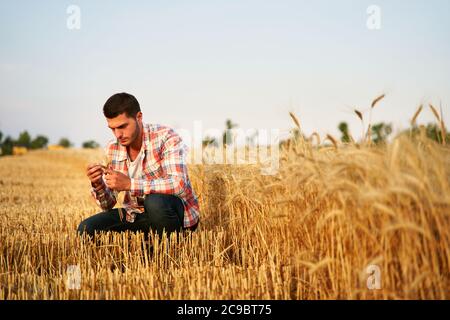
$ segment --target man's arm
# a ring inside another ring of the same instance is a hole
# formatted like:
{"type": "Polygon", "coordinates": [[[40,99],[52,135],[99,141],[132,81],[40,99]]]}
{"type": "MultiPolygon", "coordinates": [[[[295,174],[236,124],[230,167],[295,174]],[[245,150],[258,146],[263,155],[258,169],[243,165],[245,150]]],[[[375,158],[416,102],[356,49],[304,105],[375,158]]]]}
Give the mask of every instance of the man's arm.
{"type": "Polygon", "coordinates": [[[88,165],[86,173],[91,183],[91,194],[95,200],[99,207],[106,211],[113,208],[116,202],[114,195],[110,189],[106,185],[103,179],[104,170],[101,165],[97,164],[88,165]]]}
{"type": "Polygon", "coordinates": [[[131,183],[130,192],[132,196],[143,196],[147,194],[154,193],[170,194],[182,197],[185,192],[187,173],[187,169],[185,161],[185,152],[184,145],[180,137],[173,130],[169,130],[169,135],[164,144],[161,157],[161,165],[162,169],[165,174],[162,178],[148,180],[146,179],[131,179],[131,183]]]}
{"type": "Polygon", "coordinates": [[[91,189],[91,194],[100,208],[105,211],[112,209],[115,205],[116,203],[116,199],[113,192],[107,187],[102,178],[101,182],[97,185],[95,185],[91,183],[92,188],[91,189]]]}

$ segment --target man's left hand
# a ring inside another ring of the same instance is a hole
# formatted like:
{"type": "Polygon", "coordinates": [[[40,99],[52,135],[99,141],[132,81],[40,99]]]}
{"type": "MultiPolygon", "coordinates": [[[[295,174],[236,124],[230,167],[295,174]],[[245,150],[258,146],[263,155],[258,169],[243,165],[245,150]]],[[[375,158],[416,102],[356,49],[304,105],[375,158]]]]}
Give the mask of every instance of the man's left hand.
{"type": "Polygon", "coordinates": [[[106,169],[105,172],[105,183],[109,189],[115,190],[118,191],[126,191],[130,190],[131,186],[131,179],[126,175],[120,172],[112,170],[113,169],[106,169]]]}

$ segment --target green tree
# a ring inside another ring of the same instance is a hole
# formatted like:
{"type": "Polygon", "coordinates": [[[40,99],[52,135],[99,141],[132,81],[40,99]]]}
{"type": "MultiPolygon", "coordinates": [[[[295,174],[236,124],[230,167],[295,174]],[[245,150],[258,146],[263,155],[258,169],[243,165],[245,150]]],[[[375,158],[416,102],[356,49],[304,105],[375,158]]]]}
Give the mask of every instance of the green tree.
{"type": "Polygon", "coordinates": [[[450,143],[450,133],[445,133],[445,136],[443,137],[440,126],[439,126],[436,124],[429,123],[426,127],[426,133],[427,137],[439,143],[440,143],[444,142],[442,141],[444,138],[446,143],[450,143]]]}
{"type": "Polygon", "coordinates": [[[341,141],[344,143],[348,143],[350,142],[350,138],[348,128],[348,124],[345,122],[341,122],[338,126],[338,128],[341,133],[341,141]]]}
{"type": "MultiPolygon", "coordinates": [[[[438,125],[434,123],[428,123],[425,127],[425,125],[419,127],[415,126],[409,129],[405,130],[400,133],[400,135],[410,135],[413,137],[420,135],[420,131],[423,130],[426,137],[439,143],[442,143],[443,138],[442,137],[442,131],[439,125],[438,125]]],[[[445,139],[446,143],[450,143],[450,133],[446,133],[445,135],[445,139]]]]}
{"type": "Polygon", "coordinates": [[[9,136],[7,136],[3,141],[1,145],[1,154],[4,155],[11,155],[12,153],[14,142],[14,140],[9,136]]]}
{"type": "Polygon", "coordinates": [[[20,132],[18,140],[15,143],[15,145],[23,147],[30,148],[31,144],[31,137],[27,131],[20,132]]]}
{"type": "Polygon", "coordinates": [[[89,140],[84,142],[83,141],[82,146],[83,148],[92,149],[98,148],[100,146],[96,141],[92,140],[89,140]]]}
{"type": "Polygon", "coordinates": [[[392,132],[392,125],[381,122],[381,123],[376,124],[371,127],[371,138],[374,143],[377,144],[385,143],[386,142],[388,137],[392,132]]]}
{"type": "Polygon", "coordinates": [[[69,139],[65,138],[62,138],[60,139],[58,144],[63,147],[65,148],[69,148],[73,145],[72,144],[69,139]]]}
{"type": "Polygon", "coordinates": [[[234,142],[233,141],[232,129],[236,128],[238,125],[234,123],[229,119],[227,119],[226,122],[226,128],[223,134],[223,144],[230,145],[234,142]]]}
{"type": "Polygon", "coordinates": [[[2,154],[2,144],[3,140],[2,142],[3,136],[3,134],[0,130],[0,157],[2,154]]]}
{"type": "Polygon", "coordinates": [[[213,146],[217,147],[218,145],[216,138],[208,136],[206,136],[202,141],[202,146],[205,147],[210,145],[213,146]]]}
{"type": "Polygon", "coordinates": [[[48,138],[42,135],[39,135],[32,140],[30,145],[31,149],[41,149],[46,147],[49,141],[48,138]]]}

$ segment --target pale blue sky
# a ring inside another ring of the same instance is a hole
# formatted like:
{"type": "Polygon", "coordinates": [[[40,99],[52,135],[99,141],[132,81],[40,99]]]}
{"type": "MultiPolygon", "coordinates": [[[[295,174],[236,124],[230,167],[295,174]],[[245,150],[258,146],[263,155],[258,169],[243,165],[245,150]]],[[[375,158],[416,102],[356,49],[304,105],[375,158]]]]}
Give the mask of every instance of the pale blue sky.
{"type": "MultiPolygon", "coordinates": [[[[78,144],[88,139],[94,139],[103,144],[112,137],[101,111],[104,102],[113,93],[125,91],[134,94],[140,102],[146,122],[167,124],[176,128],[192,129],[194,120],[202,120],[205,128],[223,128],[225,118],[231,118],[243,128],[288,129],[293,126],[287,112],[294,111],[298,116],[306,133],[314,132],[337,134],[337,123],[342,120],[349,122],[354,136],[359,136],[361,128],[350,108],[367,109],[372,99],[381,93],[386,93],[387,97],[374,112],[372,120],[392,122],[396,128],[404,128],[420,103],[427,102],[442,106],[448,128],[450,107],[450,0],[414,0],[244,1],[0,1],[0,130],[15,137],[26,128],[32,135],[46,134],[54,144],[63,135],[78,144]],[[381,9],[381,30],[372,31],[366,27],[367,7],[376,3],[381,9]],[[70,30],[66,27],[67,7],[73,3],[81,8],[81,30],[70,30]]],[[[427,110],[419,120],[427,122],[433,119],[427,110]]]]}

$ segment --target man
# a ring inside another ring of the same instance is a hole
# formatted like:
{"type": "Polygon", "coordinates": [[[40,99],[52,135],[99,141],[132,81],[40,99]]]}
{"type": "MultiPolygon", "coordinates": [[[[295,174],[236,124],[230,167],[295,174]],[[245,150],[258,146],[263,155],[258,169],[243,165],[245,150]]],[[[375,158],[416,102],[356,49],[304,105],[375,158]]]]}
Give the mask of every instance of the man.
{"type": "Polygon", "coordinates": [[[106,148],[106,153],[109,160],[108,168],[98,164],[90,164],[87,168],[87,174],[92,186],[91,193],[103,212],[94,215],[81,222],[78,228],[80,234],[86,233],[92,237],[96,232],[107,231],[141,231],[147,234],[151,230],[158,234],[176,232],[187,229],[195,230],[199,221],[199,210],[198,201],[191,185],[185,161],[186,148],[178,134],[169,127],[153,124],[143,124],[140,106],[135,97],[126,93],[119,93],[110,97],[102,108],[109,127],[117,139],[110,142],[106,148]],[[119,192],[124,192],[123,209],[112,209],[116,205],[119,192]]]}

